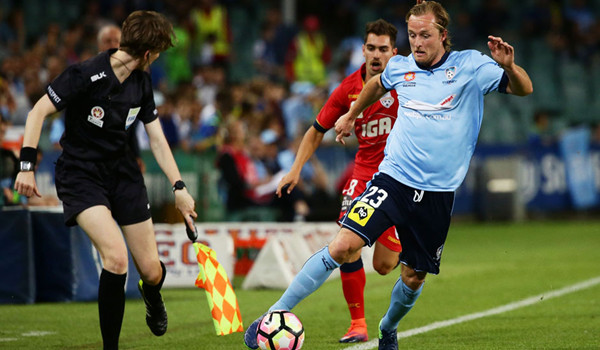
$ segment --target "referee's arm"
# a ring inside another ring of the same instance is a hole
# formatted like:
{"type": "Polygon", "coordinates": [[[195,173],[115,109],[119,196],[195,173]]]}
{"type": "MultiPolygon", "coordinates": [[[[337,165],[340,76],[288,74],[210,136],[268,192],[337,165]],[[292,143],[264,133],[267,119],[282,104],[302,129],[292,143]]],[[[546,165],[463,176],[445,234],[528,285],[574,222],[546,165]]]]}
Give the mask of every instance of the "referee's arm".
{"type": "MultiPolygon", "coordinates": [[[[31,158],[36,158],[37,150],[44,120],[49,115],[58,111],[47,94],[39,99],[29,113],[26,122],[22,148],[28,148],[33,152],[31,158]]],[[[20,195],[24,195],[30,197],[35,194],[36,196],[41,197],[41,193],[39,191],[35,179],[34,171],[20,171],[15,180],[14,188],[20,195]]],[[[37,159],[30,159],[34,165],[37,159]]],[[[20,156],[26,154],[23,151],[20,156]]]]}

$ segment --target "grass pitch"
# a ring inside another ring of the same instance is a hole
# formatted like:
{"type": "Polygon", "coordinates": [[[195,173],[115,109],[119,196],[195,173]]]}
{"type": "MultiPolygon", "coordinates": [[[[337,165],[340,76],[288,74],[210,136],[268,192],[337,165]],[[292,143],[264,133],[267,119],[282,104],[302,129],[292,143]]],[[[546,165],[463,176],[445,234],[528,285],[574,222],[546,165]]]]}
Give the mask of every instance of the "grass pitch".
{"type": "MultiPolygon", "coordinates": [[[[600,349],[600,284],[594,284],[583,289],[545,300],[544,295],[578,283],[600,277],[600,221],[591,221],[557,221],[485,224],[456,222],[452,225],[444,251],[440,275],[427,277],[425,287],[413,310],[400,322],[399,333],[413,329],[510,304],[535,296],[541,296],[540,301],[531,305],[403,338],[398,342],[403,349],[600,349]]],[[[51,303],[30,305],[0,305],[0,349],[101,349],[96,303],[51,303]]],[[[163,293],[169,315],[169,330],[163,337],[154,337],[145,325],[143,301],[127,300],[120,345],[122,349],[244,349],[242,333],[216,337],[204,292],[198,289],[169,289],[163,293]]],[[[306,334],[304,349],[367,349],[369,346],[343,345],[337,342],[350,323],[339,279],[327,283],[293,310],[304,323],[306,334]]],[[[387,308],[391,289],[400,274],[397,270],[387,276],[367,275],[366,314],[371,339],[377,338],[377,324],[387,308]]],[[[243,291],[237,287],[236,292],[246,326],[265,311],[283,292],[276,290],[243,291]]],[[[239,280],[234,280],[234,286],[242,285],[239,280]]]]}

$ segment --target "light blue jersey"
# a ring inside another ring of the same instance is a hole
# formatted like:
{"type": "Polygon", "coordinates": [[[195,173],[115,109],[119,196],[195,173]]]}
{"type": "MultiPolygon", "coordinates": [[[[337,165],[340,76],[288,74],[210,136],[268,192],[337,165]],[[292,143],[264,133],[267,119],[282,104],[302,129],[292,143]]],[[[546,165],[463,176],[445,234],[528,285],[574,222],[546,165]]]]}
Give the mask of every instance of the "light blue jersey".
{"type": "Polygon", "coordinates": [[[388,138],[384,158],[379,167],[379,171],[389,175],[398,181],[413,188],[429,191],[454,191],[463,181],[475,148],[483,116],[483,96],[494,90],[505,91],[508,79],[503,70],[494,60],[478,51],[472,50],[448,52],[439,63],[427,69],[421,69],[414,60],[413,56],[395,56],[391,58],[381,76],[381,82],[387,90],[395,89],[398,94],[399,107],[397,120],[388,138]]]}

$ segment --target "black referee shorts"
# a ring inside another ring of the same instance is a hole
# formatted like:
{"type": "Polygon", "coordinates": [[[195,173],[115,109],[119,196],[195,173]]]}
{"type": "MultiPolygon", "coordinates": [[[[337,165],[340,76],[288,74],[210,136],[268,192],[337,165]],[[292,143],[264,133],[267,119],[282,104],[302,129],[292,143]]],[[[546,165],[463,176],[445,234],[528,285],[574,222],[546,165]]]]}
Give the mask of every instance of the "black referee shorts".
{"type": "Polygon", "coordinates": [[[110,210],[115,221],[120,225],[128,225],[141,222],[150,218],[150,206],[143,177],[134,156],[125,156],[116,160],[104,161],[87,161],[73,158],[64,154],[57,160],[55,172],[55,181],[58,196],[63,203],[65,223],[68,227],[76,225],[76,218],[79,213],[93,206],[104,205],[110,210]]]}
{"type": "Polygon", "coordinates": [[[365,191],[353,201],[349,210],[340,222],[342,226],[351,230],[363,238],[370,247],[386,229],[392,226],[396,227],[402,247],[400,261],[418,271],[423,271],[434,274],[438,274],[442,251],[448,233],[454,201],[454,192],[432,192],[415,189],[400,183],[388,175],[379,172],[368,185],[365,191]]]}

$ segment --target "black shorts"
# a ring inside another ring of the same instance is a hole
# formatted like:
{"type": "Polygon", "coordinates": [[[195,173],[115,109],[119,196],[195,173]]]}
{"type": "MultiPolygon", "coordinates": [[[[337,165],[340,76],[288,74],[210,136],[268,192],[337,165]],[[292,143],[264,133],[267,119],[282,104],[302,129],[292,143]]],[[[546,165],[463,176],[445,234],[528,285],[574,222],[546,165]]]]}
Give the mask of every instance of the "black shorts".
{"type": "Polygon", "coordinates": [[[342,226],[351,230],[363,238],[367,245],[371,246],[388,227],[395,226],[402,244],[402,252],[400,256],[400,261],[418,271],[423,271],[434,274],[438,274],[442,251],[448,233],[454,200],[454,192],[431,192],[414,189],[399,182],[388,175],[379,172],[368,185],[365,191],[353,201],[350,209],[340,222],[342,226]]]}
{"type": "Polygon", "coordinates": [[[120,225],[128,225],[141,222],[150,218],[150,206],[143,177],[134,157],[128,156],[109,161],[87,161],[73,158],[63,154],[57,161],[55,172],[55,181],[58,196],[63,203],[65,223],[68,227],[76,225],[76,216],[84,210],[97,205],[104,205],[110,210],[115,221],[120,225]]]}

